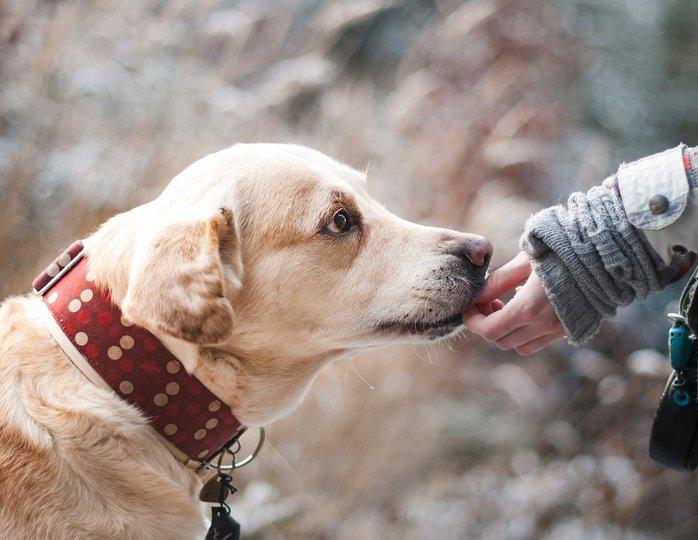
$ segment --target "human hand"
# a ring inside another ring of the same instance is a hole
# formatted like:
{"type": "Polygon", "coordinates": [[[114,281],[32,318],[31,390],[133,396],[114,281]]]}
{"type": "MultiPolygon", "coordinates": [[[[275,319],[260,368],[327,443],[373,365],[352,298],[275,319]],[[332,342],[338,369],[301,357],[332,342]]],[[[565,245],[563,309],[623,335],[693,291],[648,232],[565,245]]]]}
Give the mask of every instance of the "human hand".
{"type": "Polygon", "coordinates": [[[527,254],[521,252],[517,256],[490,275],[484,289],[475,301],[475,305],[463,316],[464,323],[470,331],[497,345],[502,350],[515,349],[519,354],[528,355],[535,353],[551,343],[565,336],[564,330],[547,297],[542,284],[532,268],[527,254]],[[504,305],[498,297],[517,287],[516,295],[504,305]]]}

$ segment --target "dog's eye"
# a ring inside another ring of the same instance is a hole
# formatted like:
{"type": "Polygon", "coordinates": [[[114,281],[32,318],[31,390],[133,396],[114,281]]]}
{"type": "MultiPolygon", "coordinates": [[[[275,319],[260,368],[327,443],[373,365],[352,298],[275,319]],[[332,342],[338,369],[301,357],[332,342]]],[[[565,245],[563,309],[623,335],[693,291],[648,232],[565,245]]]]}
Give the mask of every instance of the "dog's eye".
{"type": "Polygon", "coordinates": [[[334,215],[331,222],[328,224],[327,228],[331,233],[336,234],[341,234],[346,232],[350,230],[353,224],[350,216],[347,211],[343,210],[338,210],[334,215]]]}

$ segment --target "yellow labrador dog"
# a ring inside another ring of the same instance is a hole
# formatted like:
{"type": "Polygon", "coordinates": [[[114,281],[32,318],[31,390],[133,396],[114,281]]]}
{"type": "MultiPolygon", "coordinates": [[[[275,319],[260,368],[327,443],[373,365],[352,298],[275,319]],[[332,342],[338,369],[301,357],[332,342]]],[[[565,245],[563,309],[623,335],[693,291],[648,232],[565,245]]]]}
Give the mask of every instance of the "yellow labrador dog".
{"type": "MultiPolygon", "coordinates": [[[[482,287],[492,248],[482,237],[409,223],[390,213],[367,194],[365,175],[312,149],[291,145],[255,144],[237,145],[201,159],[176,176],[157,199],[110,219],[85,241],[95,285],[106,291],[129,320],[148,330],[248,427],[265,425],[288,413],[301,401],[321,367],[330,360],[400,341],[436,340],[461,330],[461,315],[482,287]]],[[[199,501],[200,478],[176,459],[143,415],[114,392],[94,385],[74,366],[47,329],[41,299],[35,295],[6,299],[0,310],[0,538],[196,538],[206,534],[205,508],[199,501]]]]}

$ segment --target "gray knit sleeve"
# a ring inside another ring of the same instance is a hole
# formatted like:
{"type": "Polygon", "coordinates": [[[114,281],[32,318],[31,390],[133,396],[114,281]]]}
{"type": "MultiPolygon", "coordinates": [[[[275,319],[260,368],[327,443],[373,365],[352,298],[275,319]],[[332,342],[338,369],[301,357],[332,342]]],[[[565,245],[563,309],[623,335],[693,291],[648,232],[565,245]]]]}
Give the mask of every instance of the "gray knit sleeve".
{"type": "Polygon", "coordinates": [[[520,247],[531,257],[534,268],[542,282],[550,301],[572,344],[579,345],[596,333],[603,319],[612,318],[616,313],[617,307],[627,305],[636,300],[644,300],[648,294],[663,287],[658,271],[639,234],[629,222],[619,195],[614,188],[607,184],[590,189],[587,193],[573,193],[565,206],[560,205],[543,210],[528,220],[520,247]]]}

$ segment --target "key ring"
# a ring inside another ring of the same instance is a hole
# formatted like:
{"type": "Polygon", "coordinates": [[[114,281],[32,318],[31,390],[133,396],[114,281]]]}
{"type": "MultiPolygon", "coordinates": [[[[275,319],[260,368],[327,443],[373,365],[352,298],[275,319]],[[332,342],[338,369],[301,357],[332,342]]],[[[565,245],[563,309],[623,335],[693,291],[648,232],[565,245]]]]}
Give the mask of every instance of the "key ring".
{"type": "Polygon", "coordinates": [[[240,444],[238,438],[229,446],[238,446],[234,451],[229,447],[224,450],[219,457],[217,464],[211,463],[211,467],[217,470],[219,473],[228,472],[241,468],[253,461],[257,456],[263,447],[265,440],[265,429],[262,427],[259,428],[259,440],[255,449],[252,453],[240,461],[236,461],[235,455],[240,449],[240,444]],[[224,454],[230,454],[233,459],[232,463],[229,465],[222,464],[222,459],[224,454]]]}

